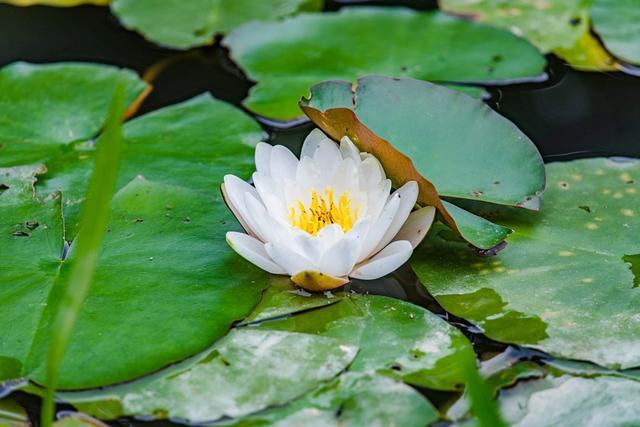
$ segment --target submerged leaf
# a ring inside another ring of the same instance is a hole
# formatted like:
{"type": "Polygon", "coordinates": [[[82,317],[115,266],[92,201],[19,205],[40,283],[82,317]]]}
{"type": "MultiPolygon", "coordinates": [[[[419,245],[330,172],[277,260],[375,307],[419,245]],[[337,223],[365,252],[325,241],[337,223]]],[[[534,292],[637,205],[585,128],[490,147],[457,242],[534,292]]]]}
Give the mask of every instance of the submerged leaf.
{"type": "Polygon", "coordinates": [[[280,22],[264,23],[256,22],[245,25],[230,33],[222,42],[231,50],[231,56],[252,80],[257,82],[244,103],[247,108],[261,115],[280,120],[289,120],[302,116],[296,104],[300,97],[308,95],[310,87],[320,81],[332,79],[346,79],[352,82],[363,75],[376,74],[451,82],[490,82],[537,78],[544,72],[545,59],[533,46],[507,32],[455,18],[436,12],[419,12],[398,8],[359,8],[343,8],[336,13],[304,14],[280,22]]]}
{"type": "Polygon", "coordinates": [[[476,205],[476,208],[516,229],[507,249],[492,259],[471,261],[464,245],[443,239],[436,230],[414,253],[412,265],[427,288],[447,311],[478,324],[489,338],[531,346],[561,357],[590,361],[614,368],[640,366],[640,321],[636,308],[640,302],[639,288],[635,287],[633,274],[623,257],[628,254],[640,253],[638,200],[640,189],[640,162],[636,160],[616,161],[605,159],[590,159],[548,165],[549,185],[540,213],[476,205]]]}
{"type": "Polygon", "coordinates": [[[499,244],[511,231],[440,200],[441,196],[536,208],[545,184],[544,169],[541,158],[534,145],[515,125],[491,110],[481,102],[439,86],[415,80],[372,76],[359,79],[354,89],[348,81],[327,81],[312,87],[310,99],[301,103],[304,112],[330,136],[337,140],[347,134],[361,150],[372,153],[380,160],[387,174],[397,187],[412,179],[420,185],[419,204],[435,206],[447,224],[473,245],[485,250],[499,244]]]}

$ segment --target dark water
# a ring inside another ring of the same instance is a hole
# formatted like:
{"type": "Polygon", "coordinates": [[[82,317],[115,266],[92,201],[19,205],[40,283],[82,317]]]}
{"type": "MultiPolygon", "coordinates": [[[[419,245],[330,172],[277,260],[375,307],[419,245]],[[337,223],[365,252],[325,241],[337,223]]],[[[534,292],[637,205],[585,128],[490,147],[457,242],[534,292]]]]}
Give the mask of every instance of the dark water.
{"type": "MultiPolygon", "coordinates": [[[[165,61],[168,65],[154,82],[154,90],[142,106],[139,114],[181,101],[208,90],[217,98],[239,106],[252,85],[229,59],[226,50],[216,46],[192,50],[186,53],[158,47],[146,41],[136,33],[124,30],[105,8],[87,6],[64,9],[41,7],[19,8],[0,4],[0,66],[19,60],[39,63],[65,61],[87,61],[111,64],[133,69],[142,74],[153,65],[165,61]]],[[[547,162],[594,156],[619,156],[640,157],[640,78],[621,73],[588,73],[572,70],[553,57],[549,57],[548,80],[542,83],[530,83],[488,88],[493,97],[487,103],[518,125],[535,143],[547,162]]],[[[427,292],[409,268],[405,267],[388,278],[372,282],[355,282],[349,285],[353,290],[385,295],[410,301],[433,311],[461,329],[470,338],[479,354],[483,357],[505,350],[506,346],[488,339],[466,322],[447,314],[427,292]]],[[[261,121],[272,142],[286,145],[295,150],[312,127],[308,124],[283,125],[261,121]]],[[[15,398],[27,408],[35,423],[38,419],[39,400],[19,392],[15,398]]],[[[435,1],[408,0],[381,2],[375,4],[401,4],[422,9],[435,8],[435,1]]],[[[457,395],[422,390],[438,407],[449,402],[457,395]]],[[[545,358],[544,354],[523,349],[514,349],[521,358],[545,358]]],[[[328,2],[327,9],[336,10],[343,4],[366,4],[370,2],[344,1],[328,2]]],[[[120,420],[116,424],[128,425],[141,423],[133,420],[120,420]]],[[[170,423],[155,422],[157,426],[170,423]]]]}

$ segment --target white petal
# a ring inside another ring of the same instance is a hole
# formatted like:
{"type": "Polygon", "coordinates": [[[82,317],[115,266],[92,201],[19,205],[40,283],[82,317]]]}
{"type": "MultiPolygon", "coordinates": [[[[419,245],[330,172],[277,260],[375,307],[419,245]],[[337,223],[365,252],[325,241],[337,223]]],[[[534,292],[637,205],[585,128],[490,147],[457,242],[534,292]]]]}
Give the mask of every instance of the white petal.
{"type": "Polygon", "coordinates": [[[406,221],[411,211],[416,203],[419,189],[417,183],[414,181],[409,181],[394,193],[400,196],[400,205],[391,225],[389,227],[381,240],[372,253],[376,253],[389,243],[397,234],[402,226],[406,221]]]}
{"type": "Polygon", "coordinates": [[[227,175],[224,177],[223,194],[232,211],[246,231],[252,234],[255,234],[255,230],[251,227],[244,201],[244,194],[248,193],[258,198],[258,194],[255,188],[248,184],[248,183],[233,175],[227,175]],[[244,226],[246,225],[250,228],[248,229],[244,226]]]}
{"type": "Polygon", "coordinates": [[[266,251],[263,243],[254,238],[242,233],[234,232],[228,232],[226,235],[226,239],[228,243],[237,253],[250,262],[262,269],[273,274],[286,274],[286,271],[275,263],[269,256],[266,251]]]}
{"type": "Polygon", "coordinates": [[[368,153],[361,153],[362,161],[360,165],[360,169],[361,183],[363,188],[374,186],[380,181],[386,179],[386,175],[382,166],[376,157],[368,153]]]}
{"type": "Polygon", "coordinates": [[[261,142],[257,144],[255,151],[255,158],[256,170],[261,173],[267,176],[270,176],[270,169],[271,153],[273,146],[267,143],[261,142]]]}
{"type": "Polygon", "coordinates": [[[354,270],[348,276],[366,280],[371,280],[376,279],[394,271],[408,260],[412,253],[412,245],[407,241],[397,241],[390,244],[372,258],[356,266],[354,270]]]}
{"type": "Polygon", "coordinates": [[[352,270],[356,262],[359,246],[359,242],[355,239],[350,239],[344,238],[339,240],[324,253],[320,261],[320,272],[336,277],[344,277],[352,270]]]}
{"type": "Polygon", "coordinates": [[[344,159],[349,158],[353,160],[356,165],[359,165],[361,161],[360,153],[356,146],[353,143],[348,136],[344,136],[340,141],[340,151],[344,159]]]}
{"type": "Polygon", "coordinates": [[[316,128],[311,131],[305,139],[302,146],[300,158],[306,157],[313,158],[314,154],[318,147],[321,141],[329,139],[320,129],[316,128]]]}
{"type": "Polygon", "coordinates": [[[374,250],[378,245],[384,236],[389,227],[392,223],[397,213],[400,206],[400,198],[398,194],[394,194],[386,204],[382,212],[371,227],[359,254],[358,262],[362,261],[374,254],[374,250]]]}
{"type": "Polygon", "coordinates": [[[288,213],[284,198],[284,192],[275,183],[271,177],[259,172],[255,172],[252,177],[256,190],[265,206],[270,214],[275,217],[286,218],[288,213]]]}
{"type": "Polygon", "coordinates": [[[434,220],[436,209],[432,206],[426,206],[415,211],[410,214],[407,220],[393,240],[395,241],[404,240],[409,241],[414,249],[419,245],[427,234],[434,220]]]}
{"type": "Polygon", "coordinates": [[[303,271],[309,270],[314,271],[318,270],[317,264],[317,260],[311,260],[300,254],[282,245],[279,245],[272,243],[265,244],[265,249],[271,258],[280,266],[285,269],[290,276],[293,276],[303,271]]]}
{"type": "Polygon", "coordinates": [[[326,139],[319,142],[316,150],[313,156],[313,162],[315,167],[324,175],[329,176],[333,175],[334,171],[342,161],[342,156],[336,143],[328,139],[326,139]]]}
{"type": "Polygon", "coordinates": [[[339,239],[343,237],[344,233],[340,225],[336,224],[331,224],[321,229],[316,236],[316,239],[322,244],[323,252],[338,241],[339,239]]]}
{"type": "Polygon", "coordinates": [[[270,215],[268,215],[264,206],[254,195],[245,192],[244,199],[245,208],[247,213],[246,220],[247,222],[254,231],[259,239],[266,243],[267,242],[277,241],[277,239],[287,236],[287,233],[282,233],[277,227],[272,224],[272,219],[270,215]]]}
{"type": "Polygon", "coordinates": [[[221,191],[225,202],[244,230],[248,234],[254,237],[256,236],[255,233],[240,213],[238,209],[231,201],[228,195],[224,183],[221,186],[221,191]]]}
{"type": "Polygon", "coordinates": [[[288,179],[295,179],[296,168],[298,164],[298,160],[290,150],[281,145],[276,145],[271,149],[270,166],[270,173],[275,182],[282,181],[288,179]]]}

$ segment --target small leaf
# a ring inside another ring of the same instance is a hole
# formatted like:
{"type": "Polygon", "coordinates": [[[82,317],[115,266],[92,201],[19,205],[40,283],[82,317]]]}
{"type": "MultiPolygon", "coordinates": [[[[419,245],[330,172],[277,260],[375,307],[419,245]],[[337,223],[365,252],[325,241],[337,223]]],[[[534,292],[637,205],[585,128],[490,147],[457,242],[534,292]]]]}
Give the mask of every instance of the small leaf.
{"type": "Polygon", "coordinates": [[[592,12],[594,30],[600,37],[609,51],[624,61],[640,65],[640,9],[636,0],[593,0],[592,12]]]}

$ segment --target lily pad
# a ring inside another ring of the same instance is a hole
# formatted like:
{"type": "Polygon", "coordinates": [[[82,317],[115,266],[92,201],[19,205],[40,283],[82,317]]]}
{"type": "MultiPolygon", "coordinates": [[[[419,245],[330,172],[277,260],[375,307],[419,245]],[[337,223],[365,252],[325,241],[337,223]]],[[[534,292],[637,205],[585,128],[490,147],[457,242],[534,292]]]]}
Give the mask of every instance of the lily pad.
{"type": "MultiPolygon", "coordinates": [[[[232,222],[219,196],[207,198],[187,188],[149,182],[139,177],[120,191],[112,202],[111,218],[89,296],[77,323],[62,364],[59,385],[61,389],[92,387],[120,382],[152,372],[202,350],[226,333],[231,323],[244,317],[257,301],[266,282],[264,274],[244,262],[228,248],[219,224],[232,222]],[[231,278],[226,273],[230,269],[236,272],[231,278]],[[180,250],[186,244],[190,251],[180,250]]],[[[55,284],[65,280],[74,259],[61,261],[62,227],[58,203],[47,211],[53,218],[35,216],[38,212],[25,203],[17,206],[16,215],[2,225],[29,228],[28,221],[37,221],[38,225],[29,236],[15,236],[8,230],[2,233],[3,246],[11,248],[17,259],[11,256],[3,269],[0,291],[0,321],[13,326],[4,333],[0,351],[1,356],[17,360],[22,364],[21,375],[41,383],[44,375],[43,363],[50,334],[50,320],[61,296],[61,288],[55,284]],[[34,264],[28,269],[25,260],[34,264]]]]}
{"type": "Polygon", "coordinates": [[[170,368],[153,376],[131,383],[102,390],[76,393],[63,393],[60,398],[73,404],[82,411],[109,419],[124,415],[147,416],[176,419],[193,424],[200,424],[213,421],[223,417],[239,417],[273,406],[284,404],[313,389],[323,381],[332,379],[348,366],[357,353],[356,347],[341,344],[339,340],[311,335],[241,328],[234,331],[210,349],[185,364],[170,368]]]}
{"type": "Polygon", "coordinates": [[[314,11],[322,8],[323,0],[276,0],[264,1],[242,0],[190,0],[186,2],[179,0],[112,0],[111,9],[125,27],[140,32],[146,39],[161,45],[179,49],[184,49],[213,43],[215,34],[225,33],[242,24],[255,20],[275,20],[304,11],[314,11]]]}
{"type": "Polygon", "coordinates": [[[131,114],[150,88],[131,71],[110,66],[96,64],[68,63],[38,65],[19,62],[0,69],[0,167],[42,162],[57,154],[61,154],[73,142],[86,140],[95,137],[101,129],[107,116],[110,99],[117,85],[122,81],[125,85],[125,99],[131,114]]]}
{"type": "Polygon", "coordinates": [[[436,206],[446,223],[474,245],[485,249],[496,245],[506,237],[510,230],[496,225],[441,200],[440,196],[535,208],[545,185],[544,164],[535,146],[514,124],[491,110],[482,102],[440,86],[417,80],[370,76],[359,79],[355,88],[347,81],[327,81],[312,87],[310,99],[302,102],[302,108],[314,122],[336,140],[347,134],[361,150],[375,154],[396,186],[415,179],[420,185],[419,204],[436,206]]]}
{"type": "Polygon", "coordinates": [[[519,0],[440,0],[440,7],[445,11],[471,18],[476,21],[490,24],[512,32],[527,39],[544,53],[552,52],[565,59],[574,67],[586,70],[616,70],[615,61],[603,48],[598,41],[590,32],[590,12],[591,0],[547,0],[541,1],[519,0]]]}
{"type": "MultiPolygon", "coordinates": [[[[222,177],[228,173],[249,177],[254,168],[253,159],[253,146],[263,138],[263,132],[256,122],[233,106],[214,99],[207,93],[184,102],[160,109],[130,121],[123,126],[124,136],[122,158],[118,182],[119,188],[140,174],[150,179],[191,188],[206,194],[218,193],[222,177]]],[[[38,193],[42,195],[57,191],[63,191],[68,233],[73,236],[78,214],[78,205],[83,199],[86,189],[86,182],[93,166],[93,144],[78,144],[69,152],[47,163],[49,171],[37,186],[38,193]]],[[[188,222],[191,217],[187,214],[183,219],[188,222]]]]}
{"type": "Polygon", "coordinates": [[[640,395],[640,382],[618,378],[600,377],[590,379],[566,376],[555,378],[550,376],[540,380],[520,383],[516,387],[503,392],[500,399],[503,413],[513,426],[524,427],[540,427],[564,425],[570,425],[590,427],[609,426],[635,426],[640,418],[640,409],[637,404],[636,396],[640,395]]]}
{"type": "Polygon", "coordinates": [[[382,376],[358,373],[348,373],[341,375],[333,381],[282,407],[270,409],[258,414],[236,420],[214,424],[227,426],[246,427],[270,425],[275,427],[280,426],[302,425],[310,427],[349,427],[398,425],[410,427],[421,427],[437,421],[439,417],[437,410],[418,392],[405,384],[382,376]]]}
{"type": "Polygon", "coordinates": [[[470,343],[459,331],[429,311],[406,302],[386,297],[353,294],[330,306],[301,313],[282,320],[260,323],[261,328],[273,329],[317,334],[335,338],[342,342],[359,347],[360,351],[348,370],[355,372],[374,372],[397,378],[414,385],[442,390],[460,389],[464,382],[463,374],[458,367],[458,361],[461,353],[471,351],[470,343]]]}
{"type": "Polygon", "coordinates": [[[309,94],[309,87],[318,82],[331,79],[344,79],[352,81],[366,74],[380,74],[429,80],[455,82],[501,82],[539,77],[544,72],[545,59],[533,46],[507,32],[435,12],[419,12],[401,8],[387,8],[360,7],[320,14],[303,14],[278,22],[252,22],[233,31],[222,41],[231,51],[231,56],[252,80],[256,82],[244,104],[249,109],[261,115],[278,120],[290,120],[302,116],[296,101],[309,94]]]}
{"type": "Polygon", "coordinates": [[[618,57],[625,61],[636,64],[640,64],[640,9],[636,0],[593,0],[592,12],[594,29],[602,39],[608,50],[618,57]]]}
{"type": "Polygon", "coordinates": [[[411,264],[429,291],[447,311],[478,324],[490,338],[534,347],[560,357],[589,361],[616,369],[640,366],[640,321],[636,308],[640,302],[640,298],[629,263],[623,257],[640,253],[640,216],[638,200],[640,189],[640,160],[612,160],[600,158],[548,164],[549,184],[540,213],[534,213],[513,209],[476,205],[477,210],[516,229],[506,249],[493,259],[473,259],[463,244],[446,239],[436,228],[425,243],[415,251],[411,264]]]}
{"type": "Polygon", "coordinates": [[[2,0],[1,2],[12,4],[18,6],[25,6],[42,5],[60,7],[71,7],[80,5],[84,4],[99,5],[97,6],[109,4],[109,0],[2,0]]]}

